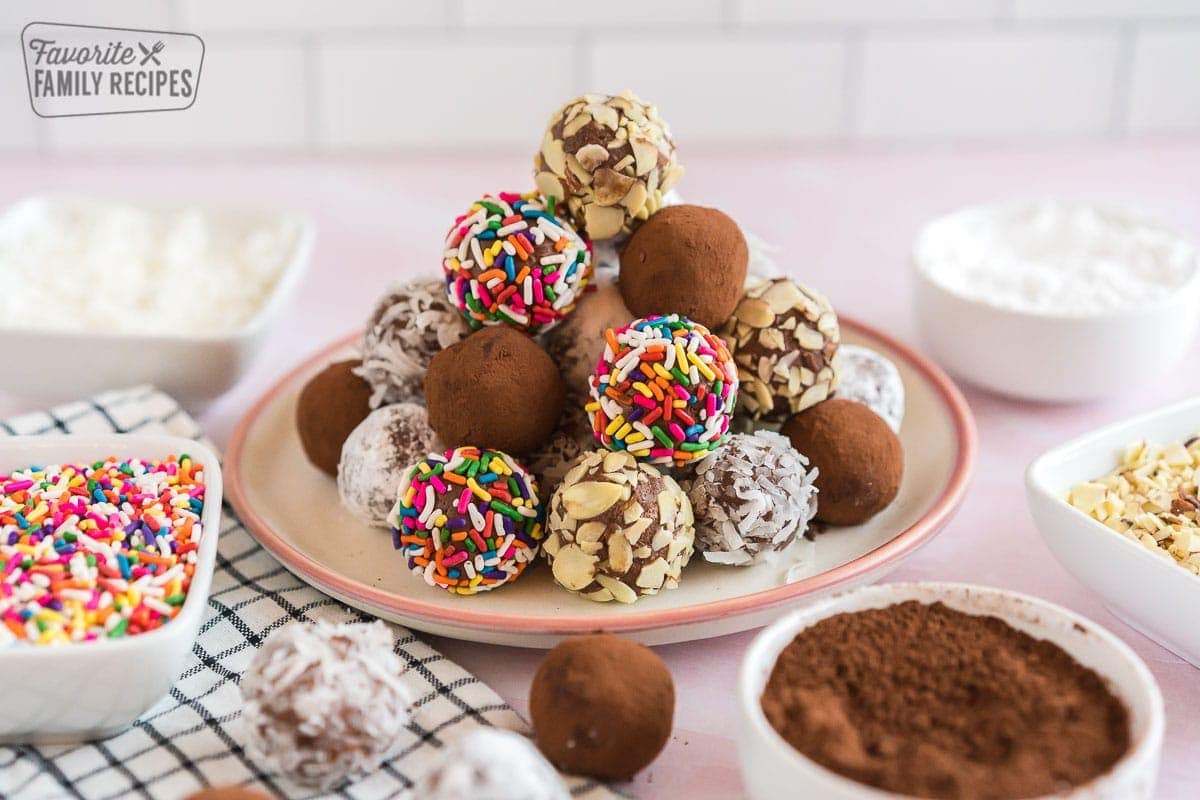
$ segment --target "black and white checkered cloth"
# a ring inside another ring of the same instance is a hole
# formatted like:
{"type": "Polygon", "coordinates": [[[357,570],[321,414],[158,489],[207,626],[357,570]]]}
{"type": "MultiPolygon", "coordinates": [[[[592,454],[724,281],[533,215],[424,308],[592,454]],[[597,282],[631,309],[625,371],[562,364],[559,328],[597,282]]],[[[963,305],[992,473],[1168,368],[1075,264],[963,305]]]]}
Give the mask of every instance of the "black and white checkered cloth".
{"type": "MultiPolygon", "coordinates": [[[[412,782],[438,761],[441,746],[476,726],[489,725],[527,732],[527,725],[495,692],[402,627],[394,627],[396,652],[408,666],[405,678],[416,701],[404,749],[375,773],[332,793],[314,794],[265,773],[245,754],[240,743],[240,698],[238,680],[258,645],[274,630],[297,620],[363,620],[367,617],[318,592],[289,573],[251,538],[230,506],[224,506],[216,568],[207,613],[185,669],[169,695],[125,731],[107,740],[68,746],[0,746],[0,797],[9,800],[152,798],[179,800],[202,786],[239,784],[256,787],[282,797],[336,797],[354,800],[410,797],[412,782]]],[[[100,394],[92,399],[0,421],[0,435],[79,434],[132,431],[202,438],[198,425],[173,399],[148,386],[100,394]]],[[[617,796],[596,782],[567,777],[573,797],[596,800],[617,796]]]]}

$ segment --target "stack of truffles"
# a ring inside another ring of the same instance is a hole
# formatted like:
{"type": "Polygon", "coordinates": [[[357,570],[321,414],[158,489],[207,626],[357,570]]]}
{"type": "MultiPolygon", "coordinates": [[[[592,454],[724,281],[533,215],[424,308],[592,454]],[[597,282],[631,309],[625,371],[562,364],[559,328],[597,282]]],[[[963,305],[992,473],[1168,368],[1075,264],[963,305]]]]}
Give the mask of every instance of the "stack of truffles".
{"type": "Polygon", "coordinates": [[[712,563],[741,566],[802,557],[803,548],[789,548],[816,520],[833,525],[859,525],[887,507],[898,494],[903,468],[899,431],[905,392],[895,365],[874,351],[841,344],[837,313],[821,293],[787,277],[746,284],[752,254],[739,224],[717,209],[678,203],[674,188],[683,173],[668,126],[654,107],[627,93],[576,97],[553,114],[534,160],[533,190],[480,196],[455,218],[444,239],[441,274],[388,289],[369,316],[360,360],[335,363],[312,379],[300,396],[296,421],[312,464],[336,477],[344,507],[367,524],[391,529],[396,550],[429,586],[467,596],[506,585],[543,556],[557,584],[590,600],[630,602],[679,584],[696,549],[712,563]],[[598,252],[616,253],[616,268],[597,269],[598,252]]]}

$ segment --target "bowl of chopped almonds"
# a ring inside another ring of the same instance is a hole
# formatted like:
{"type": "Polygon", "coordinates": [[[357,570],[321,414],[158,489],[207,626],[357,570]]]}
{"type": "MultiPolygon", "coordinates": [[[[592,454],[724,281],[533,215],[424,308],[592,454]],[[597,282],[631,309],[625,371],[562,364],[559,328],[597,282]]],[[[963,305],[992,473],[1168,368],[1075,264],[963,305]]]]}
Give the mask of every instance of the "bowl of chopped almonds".
{"type": "Polygon", "coordinates": [[[1102,597],[1107,607],[1124,621],[1192,663],[1200,667],[1200,591],[1200,497],[1196,496],[1200,474],[1200,401],[1199,397],[1101,428],[1044,453],[1031,464],[1026,473],[1027,498],[1031,513],[1047,546],[1070,573],[1102,597]]]}

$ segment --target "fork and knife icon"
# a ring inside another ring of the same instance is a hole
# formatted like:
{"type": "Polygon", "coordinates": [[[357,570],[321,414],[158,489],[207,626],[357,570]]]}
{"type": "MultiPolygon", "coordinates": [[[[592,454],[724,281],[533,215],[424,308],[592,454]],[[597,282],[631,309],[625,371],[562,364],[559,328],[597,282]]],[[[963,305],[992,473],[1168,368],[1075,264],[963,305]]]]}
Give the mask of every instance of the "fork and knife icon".
{"type": "Polygon", "coordinates": [[[157,57],[165,48],[165,44],[161,41],[157,41],[151,49],[144,44],[139,42],[138,46],[144,56],[138,66],[145,66],[148,62],[153,61],[155,65],[161,66],[161,62],[157,57]]]}

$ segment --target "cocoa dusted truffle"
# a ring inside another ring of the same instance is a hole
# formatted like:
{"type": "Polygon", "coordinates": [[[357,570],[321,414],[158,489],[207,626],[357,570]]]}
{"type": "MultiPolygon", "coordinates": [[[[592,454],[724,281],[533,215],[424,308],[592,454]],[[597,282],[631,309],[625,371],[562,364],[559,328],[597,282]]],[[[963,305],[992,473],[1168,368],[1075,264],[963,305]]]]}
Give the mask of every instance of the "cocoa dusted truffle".
{"type": "Polygon", "coordinates": [[[184,800],[272,800],[272,796],[264,792],[244,786],[219,786],[202,789],[187,796],[184,800]]]}
{"type": "Polygon", "coordinates": [[[815,481],[819,494],[817,519],[833,525],[855,525],[865,522],[888,506],[897,496],[903,475],[904,457],[900,440],[884,420],[864,404],[834,397],[793,416],[780,430],[819,472],[815,481]]]}
{"type": "Polygon", "coordinates": [[[391,287],[377,302],[368,321],[362,342],[363,361],[358,373],[372,388],[371,405],[377,407],[386,404],[420,399],[422,382],[426,368],[435,353],[460,341],[470,333],[470,329],[456,308],[448,301],[445,282],[441,277],[427,280],[416,280],[391,287]]]}
{"type": "Polygon", "coordinates": [[[678,205],[665,208],[654,214],[628,241],[621,252],[619,285],[627,306],[635,316],[678,313],[715,330],[724,324],[733,312],[744,290],[749,261],[747,242],[735,221],[719,210],[691,205],[678,205]]]}
{"type": "Polygon", "coordinates": [[[554,765],[564,772],[586,775],[605,780],[621,780],[630,778],[657,758],[671,736],[674,710],[674,689],[672,677],[664,662],[646,646],[602,633],[567,638],[545,656],[531,684],[530,713],[538,747],[554,765]]]}
{"type": "Polygon", "coordinates": [[[425,391],[430,423],[447,448],[466,446],[498,450],[517,456],[525,456],[547,442],[555,430],[564,409],[565,389],[557,367],[549,356],[529,337],[508,326],[489,326],[434,356],[425,377],[425,391]]]}
{"type": "Polygon", "coordinates": [[[633,320],[634,316],[626,306],[618,288],[614,283],[606,283],[584,297],[572,315],[562,324],[545,336],[546,349],[561,371],[568,393],[586,395],[588,391],[588,383],[604,351],[606,342],[605,331],[610,328],[618,330],[633,320]]]}
{"type": "Polygon", "coordinates": [[[647,464],[639,464],[629,452],[596,450],[581,456],[563,479],[550,500],[544,553],[556,583],[593,601],[632,603],[641,597],[678,586],[682,571],[692,555],[695,531],[691,502],[675,480],[647,464]]]}
{"type": "Polygon", "coordinates": [[[741,383],[740,410],[754,419],[782,420],[822,401],[832,395],[838,384],[836,353],[840,340],[840,328],[836,314],[827,299],[817,292],[784,277],[763,282],[748,289],[720,333],[733,352],[741,383]]]}
{"type": "Polygon", "coordinates": [[[664,194],[673,187],[684,172],[676,161],[675,147],[666,122],[659,117],[657,109],[627,91],[618,95],[586,94],[565,103],[549,120],[540,149],[534,159],[535,183],[542,194],[563,203],[578,227],[593,241],[627,234],[661,207],[664,194]]]}
{"type": "Polygon", "coordinates": [[[371,388],[355,371],[362,362],[347,360],[331,364],[310,379],[301,390],[296,406],[296,424],[302,447],[309,461],[328,475],[335,477],[343,444],[351,432],[370,412],[371,388]]]}

